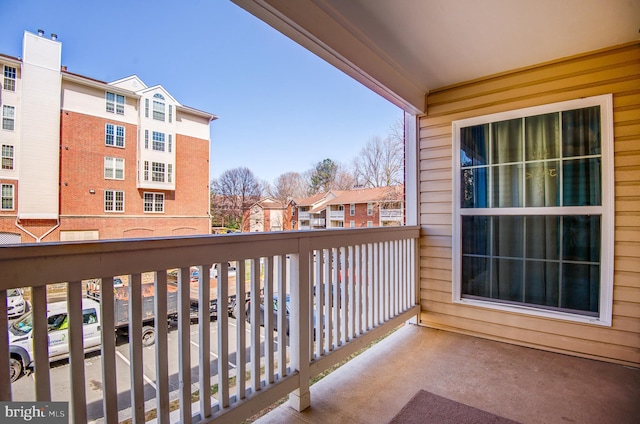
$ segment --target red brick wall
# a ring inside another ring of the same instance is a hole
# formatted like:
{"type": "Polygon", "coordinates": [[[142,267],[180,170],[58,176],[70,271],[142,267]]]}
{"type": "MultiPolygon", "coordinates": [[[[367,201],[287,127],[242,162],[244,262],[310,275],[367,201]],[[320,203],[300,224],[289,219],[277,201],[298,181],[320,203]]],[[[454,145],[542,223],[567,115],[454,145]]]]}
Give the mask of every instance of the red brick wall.
{"type": "Polygon", "coordinates": [[[371,220],[374,227],[379,225],[379,215],[378,206],[375,202],[373,205],[373,215],[367,215],[367,203],[359,203],[355,205],[355,215],[353,216],[350,215],[350,204],[345,204],[344,207],[345,216],[344,221],[344,227],[349,229],[350,225],[350,221],[355,221],[355,228],[360,228],[367,227],[367,222],[371,220]]]}
{"type": "Polygon", "coordinates": [[[104,215],[104,190],[123,190],[125,194],[125,213],[130,214],[143,214],[143,207],[141,196],[136,188],[137,156],[137,126],[73,112],[62,112],[61,117],[60,183],[60,215],[104,215]],[[104,178],[104,160],[106,156],[125,159],[125,180],[108,180],[104,178]],[[125,126],[125,148],[108,146],[104,144],[106,123],[125,126]],[[90,190],[96,192],[91,195],[90,190]]]}
{"type": "Polygon", "coordinates": [[[170,209],[165,209],[166,213],[179,215],[200,216],[207,216],[209,209],[209,141],[180,134],[176,134],[176,161],[175,172],[176,180],[175,201],[170,205],[170,209]]]}
{"type": "Polygon", "coordinates": [[[165,194],[164,213],[160,214],[143,213],[143,192],[148,191],[158,191],[138,189],[136,185],[137,175],[137,126],[73,112],[63,112],[61,119],[61,190],[61,226],[46,239],[58,240],[60,231],[98,230],[100,239],[130,237],[210,234],[209,205],[209,141],[177,134],[176,138],[175,191],[160,191],[165,194]],[[104,212],[104,190],[121,190],[125,192],[125,213],[104,212]],[[125,159],[125,180],[104,179],[104,156],[121,158],[125,159]],[[106,122],[125,127],[125,148],[108,146],[104,144],[106,122]]]}

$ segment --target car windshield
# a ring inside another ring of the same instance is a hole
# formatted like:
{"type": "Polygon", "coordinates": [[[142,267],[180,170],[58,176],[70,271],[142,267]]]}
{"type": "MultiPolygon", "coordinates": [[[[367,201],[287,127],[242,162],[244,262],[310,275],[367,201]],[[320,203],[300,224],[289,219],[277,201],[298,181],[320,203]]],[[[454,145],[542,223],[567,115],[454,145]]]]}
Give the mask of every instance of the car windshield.
{"type": "Polygon", "coordinates": [[[8,290],[7,291],[7,296],[11,297],[12,296],[20,296],[21,294],[20,290],[16,289],[10,289],[8,290]]]}
{"type": "Polygon", "coordinates": [[[13,323],[10,327],[10,331],[15,335],[25,335],[29,333],[32,329],[32,314],[33,313],[29,312],[19,319],[13,323]]]}

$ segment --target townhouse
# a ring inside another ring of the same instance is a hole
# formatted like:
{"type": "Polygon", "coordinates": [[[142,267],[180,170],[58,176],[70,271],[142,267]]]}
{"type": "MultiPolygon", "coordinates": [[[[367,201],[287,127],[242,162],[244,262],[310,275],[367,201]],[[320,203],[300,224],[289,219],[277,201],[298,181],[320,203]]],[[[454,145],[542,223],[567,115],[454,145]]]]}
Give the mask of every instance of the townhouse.
{"type": "Polygon", "coordinates": [[[0,178],[2,201],[0,212],[0,244],[205,234],[210,234],[209,199],[209,167],[210,123],[218,117],[213,114],[184,106],[160,85],[148,86],[135,75],[108,83],[70,72],[61,63],[62,44],[54,34],[46,38],[42,30],[35,34],[25,31],[22,58],[0,55],[3,80],[0,95],[3,118],[0,136],[2,163],[0,178]]]}

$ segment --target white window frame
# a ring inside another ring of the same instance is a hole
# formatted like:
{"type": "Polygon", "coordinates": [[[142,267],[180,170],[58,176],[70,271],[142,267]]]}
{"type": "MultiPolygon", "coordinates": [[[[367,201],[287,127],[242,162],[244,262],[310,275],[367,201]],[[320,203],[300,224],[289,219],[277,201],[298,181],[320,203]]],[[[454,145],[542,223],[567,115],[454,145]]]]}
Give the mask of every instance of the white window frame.
{"type": "Polygon", "coordinates": [[[7,211],[15,210],[15,186],[12,184],[0,184],[0,210],[7,211]],[[4,207],[4,202],[9,199],[11,200],[11,208],[4,207]],[[5,188],[9,189],[10,195],[5,196],[5,188]]]}
{"type": "Polygon", "coordinates": [[[368,216],[372,216],[373,214],[373,204],[372,202],[368,202],[367,205],[367,214],[368,216]]]}
{"type": "Polygon", "coordinates": [[[151,181],[156,182],[166,182],[166,177],[167,167],[165,163],[161,162],[151,162],[151,181]]]}
{"type": "Polygon", "coordinates": [[[124,109],[125,99],[124,95],[122,95],[107,91],[105,94],[105,108],[107,112],[111,113],[115,113],[120,115],[124,115],[124,109]]]}
{"type": "Polygon", "coordinates": [[[125,195],[124,191],[120,190],[104,190],[104,208],[105,212],[118,213],[125,213],[125,195]],[[120,210],[117,209],[117,194],[121,194],[122,198],[122,209],[120,210]],[[107,208],[107,194],[111,194],[112,198],[111,202],[112,204],[111,210],[107,208]]]}
{"type": "Polygon", "coordinates": [[[13,145],[6,144],[2,144],[1,149],[1,163],[0,167],[4,170],[14,170],[14,165],[15,149],[13,145]],[[5,167],[5,161],[7,164],[11,164],[5,167]]]}
{"type": "Polygon", "coordinates": [[[160,121],[165,122],[166,112],[166,106],[164,96],[158,93],[153,96],[152,103],[152,119],[160,121]]]}
{"type": "Polygon", "coordinates": [[[144,213],[164,213],[164,194],[155,192],[143,192],[143,209],[144,213]],[[147,205],[150,205],[152,210],[147,210],[147,205]],[[159,204],[161,210],[157,210],[159,204]],[[148,202],[148,196],[151,199],[148,202]]]}
{"type": "Polygon", "coordinates": [[[353,203],[351,203],[350,206],[350,216],[355,216],[355,211],[356,205],[353,203]]]}
{"type": "Polygon", "coordinates": [[[104,179],[125,180],[125,160],[122,158],[108,157],[104,157],[104,179]],[[121,173],[121,177],[118,177],[119,170],[121,173]]]}
{"type": "Polygon", "coordinates": [[[105,126],[105,145],[112,147],[123,148],[125,147],[125,127],[123,126],[107,123],[105,126]]]}
{"type": "Polygon", "coordinates": [[[453,274],[452,299],[454,303],[502,311],[575,322],[611,326],[612,320],[613,286],[614,221],[613,116],[613,96],[609,94],[514,110],[460,120],[452,122],[453,140],[452,164],[453,184],[453,274]],[[498,208],[460,208],[461,189],[460,176],[460,129],[465,127],[526,117],[585,108],[600,105],[601,115],[601,179],[602,189],[601,196],[602,206],[581,206],[498,208]],[[601,215],[601,239],[599,316],[595,317],[561,311],[538,308],[527,304],[513,304],[501,303],[497,298],[490,301],[475,299],[463,298],[461,291],[461,267],[462,263],[461,224],[461,216],[487,216],[500,215],[523,216],[557,215],[561,216],[572,215],[590,215],[601,215]]]}
{"type": "Polygon", "coordinates": [[[6,65],[4,65],[4,73],[3,90],[15,92],[16,90],[17,68],[6,65]]]}
{"type": "Polygon", "coordinates": [[[165,133],[157,131],[152,131],[152,143],[151,141],[152,150],[164,152],[166,148],[166,137],[165,133]]]}
{"type": "Polygon", "coordinates": [[[2,130],[15,131],[15,107],[8,105],[3,105],[2,118],[2,130]],[[10,122],[10,129],[8,123],[10,122]]]}

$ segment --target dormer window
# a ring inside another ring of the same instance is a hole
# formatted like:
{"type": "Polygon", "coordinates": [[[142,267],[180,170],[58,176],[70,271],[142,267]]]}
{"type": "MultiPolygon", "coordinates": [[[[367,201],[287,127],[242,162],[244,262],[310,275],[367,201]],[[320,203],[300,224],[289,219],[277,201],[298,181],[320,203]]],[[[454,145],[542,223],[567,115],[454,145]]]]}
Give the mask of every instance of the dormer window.
{"type": "Polygon", "coordinates": [[[153,116],[152,114],[154,120],[165,121],[165,99],[161,94],[157,93],[153,97],[153,116]]]}

